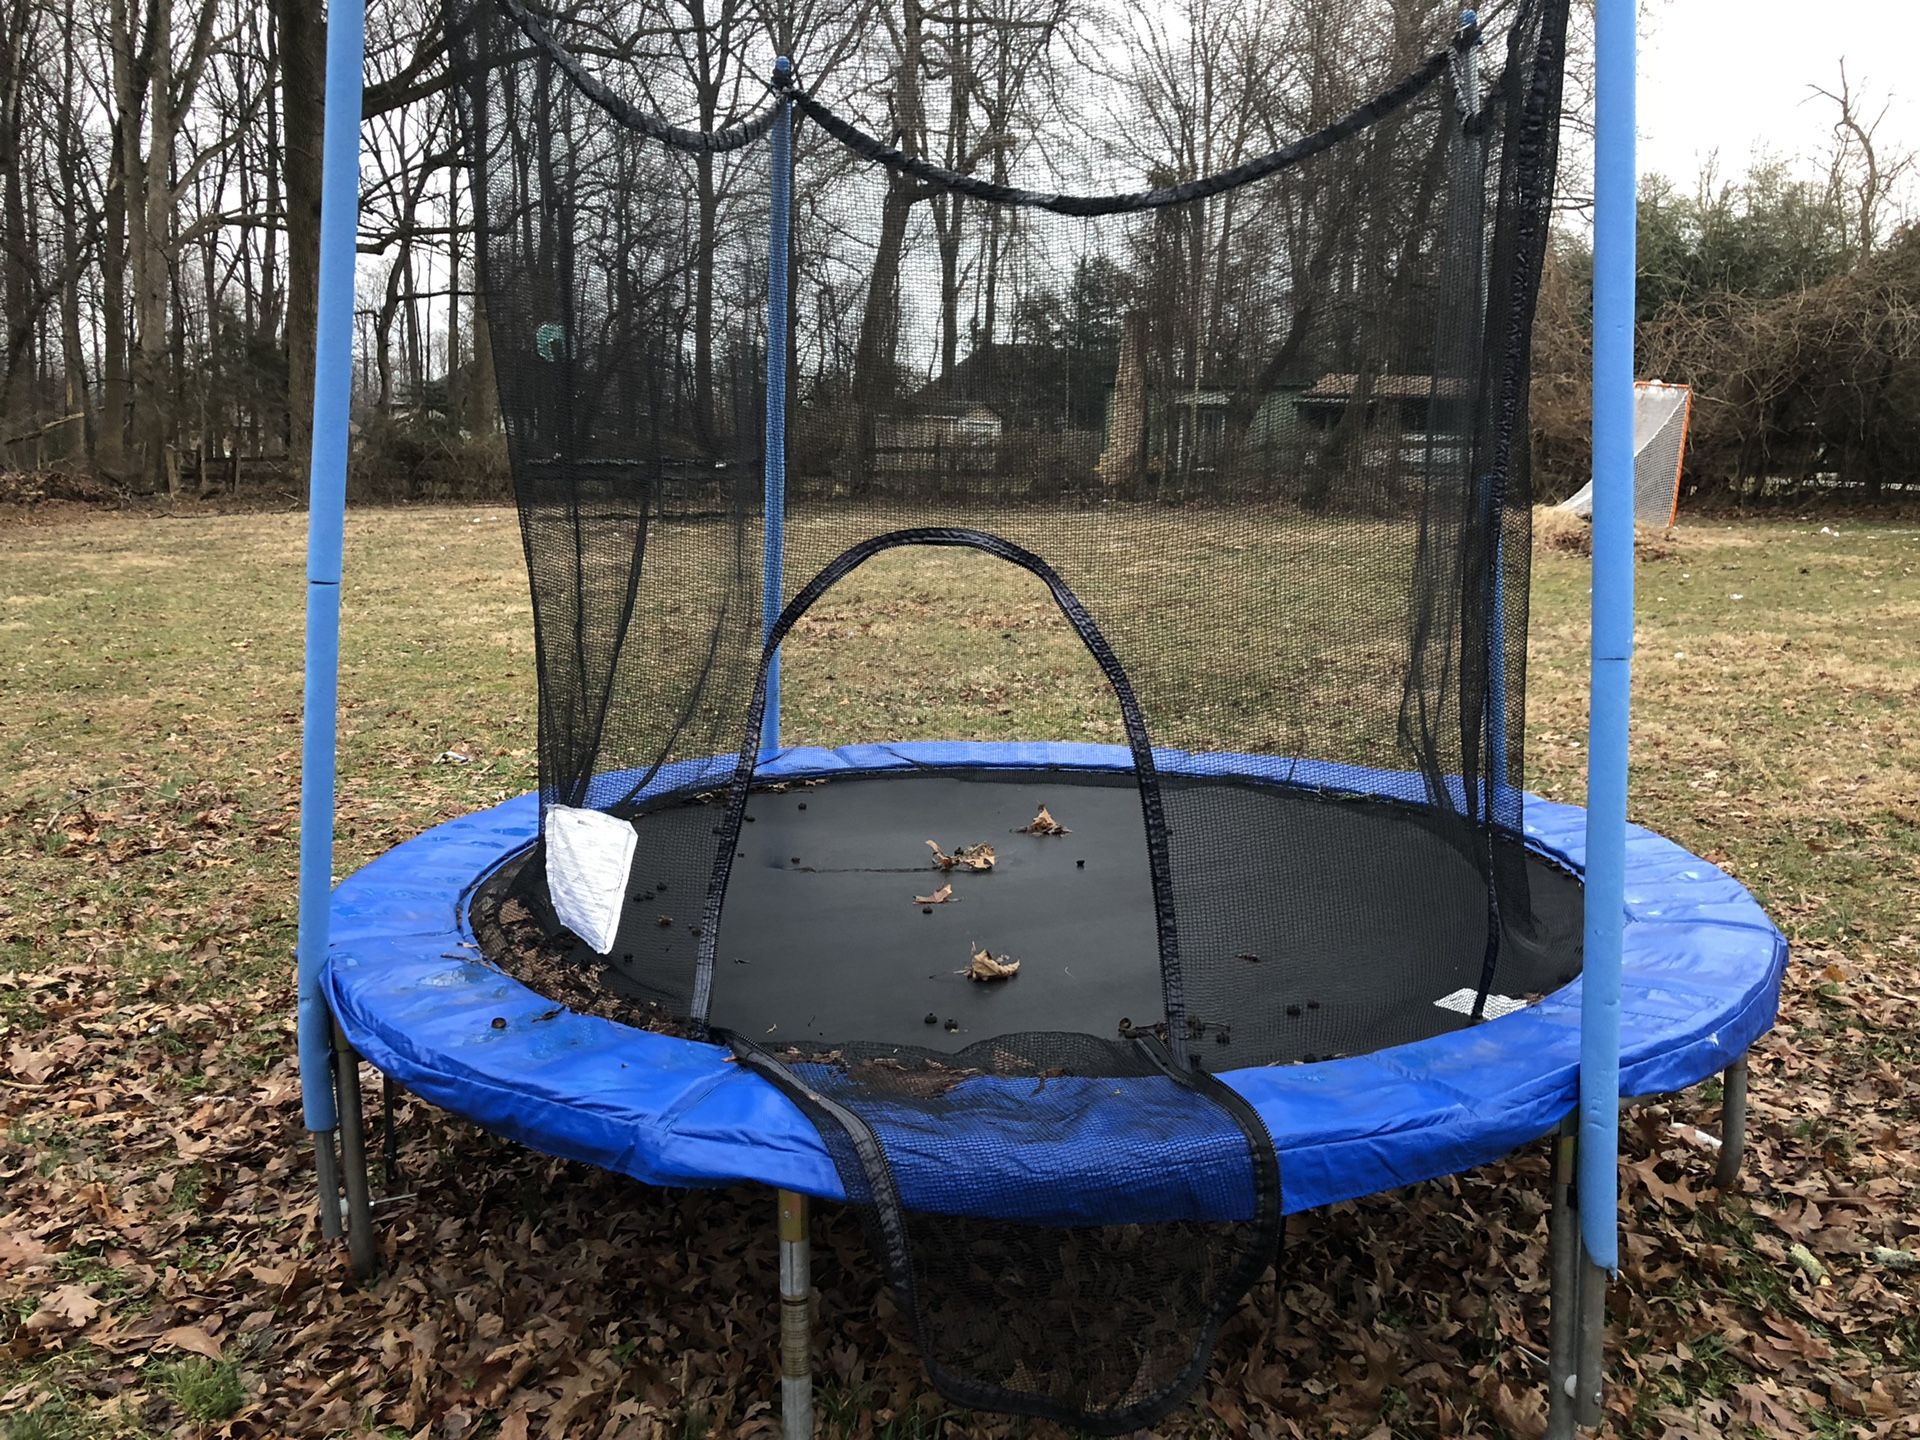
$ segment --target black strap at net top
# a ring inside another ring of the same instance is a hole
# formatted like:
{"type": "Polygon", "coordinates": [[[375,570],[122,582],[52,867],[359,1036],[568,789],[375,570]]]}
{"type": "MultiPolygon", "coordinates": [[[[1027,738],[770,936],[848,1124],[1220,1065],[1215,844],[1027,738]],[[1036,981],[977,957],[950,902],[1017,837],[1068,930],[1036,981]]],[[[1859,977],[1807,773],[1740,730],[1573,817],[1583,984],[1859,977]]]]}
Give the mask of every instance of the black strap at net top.
{"type": "Polygon", "coordinates": [[[889,145],[859,129],[787,79],[785,85],[797,110],[850,150],[871,161],[949,191],[997,204],[1040,209],[1075,217],[1102,216],[1191,203],[1257,181],[1294,166],[1367,129],[1420,95],[1453,66],[1456,55],[1478,41],[1478,25],[1463,28],[1451,47],[1430,57],[1423,65],[1364,104],[1321,129],[1245,163],[1192,181],[1127,193],[1094,195],[1042,192],[997,183],[940,167],[889,145]]]}
{"type": "Polygon", "coordinates": [[[538,49],[547,55],[577,89],[619,125],[682,151],[713,153],[740,149],[766,135],[785,101],[856,155],[945,190],[994,203],[1083,217],[1126,213],[1199,201],[1286,170],[1356,135],[1410,103],[1455,66],[1458,57],[1481,42],[1485,19],[1461,27],[1450,44],[1386,90],[1326,126],[1277,149],[1226,170],[1178,184],[1125,193],[1094,195],[1043,192],[997,183],[935,165],[872,136],[802,89],[792,68],[785,67],[768,87],[774,99],[750,116],[713,132],[677,126],[639,109],[610,91],[517,0],[493,0],[538,49]]]}
{"type": "Polygon", "coordinates": [[[777,98],[744,119],[712,132],[673,125],[656,115],[642,111],[606,88],[581,62],[579,58],[556,40],[541,21],[515,0],[493,0],[530,41],[557,66],[580,92],[620,126],[684,151],[699,153],[723,152],[742,148],[767,135],[780,109],[777,98]]]}

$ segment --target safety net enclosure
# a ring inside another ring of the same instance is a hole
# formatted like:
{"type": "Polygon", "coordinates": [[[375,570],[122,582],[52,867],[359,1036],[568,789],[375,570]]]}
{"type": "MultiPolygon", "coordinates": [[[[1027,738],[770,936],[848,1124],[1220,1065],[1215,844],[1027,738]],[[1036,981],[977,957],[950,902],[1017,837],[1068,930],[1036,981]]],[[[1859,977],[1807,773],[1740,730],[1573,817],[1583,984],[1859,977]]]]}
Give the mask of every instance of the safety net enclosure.
{"type": "MultiPolygon", "coordinates": [[[[1692,406],[1691,387],[1653,380],[1635,382],[1633,420],[1633,486],[1635,523],[1643,527],[1669,529],[1676,523],[1692,406]]],[[[1572,514],[1591,520],[1593,512],[1593,484],[1590,480],[1558,507],[1572,514]]]]}
{"type": "Polygon", "coordinates": [[[480,272],[531,582],[538,657],[541,840],[474,891],[472,925],[490,962],[572,1004],[584,980],[621,1020],[727,1046],[814,1124],[847,1200],[860,1207],[935,1382],[952,1399],[1116,1432],[1152,1422],[1197,1382],[1219,1322],[1276,1255],[1285,1177],[1273,1134],[1224,1073],[1361,1054],[1473,1026],[1571,982],[1581,966],[1579,881],[1526,840],[1522,793],[1529,526],[1526,365],[1557,139],[1566,0],[1516,0],[1483,23],[1423,0],[1280,7],[1247,29],[1230,105],[1198,110],[1192,75],[1128,29],[1155,23],[1146,11],[935,16],[791,32],[776,70],[770,36],[688,59],[686,34],[632,3],[536,12],[518,0],[456,0],[449,17],[481,239],[480,272]],[[1110,685],[1120,757],[1036,767],[989,746],[944,765],[843,767],[811,796],[757,774],[779,755],[778,647],[832,586],[880,553],[911,546],[967,548],[1037,577],[1110,685]],[[965,927],[934,910],[936,885],[959,882],[965,927]]]}
{"type": "MultiPolygon", "coordinates": [[[[537,17],[509,0],[456,12],[490,327],[526,541],[538,638],[541,792],[552,814],[594,810],[637,820],[631,869],[686,895],[725,894],[732,831],[757,738],[756,685],[766,640],[868,555],[901,544],[972,546],[1042,576],[1113,683],[1146,814],[1141,855],[1177,1018],[1205,1023],[1235,1011],[1234,1062],[1293,1058],[1282,975],[1333,956],[1377,975],[1385,1004],[1425,965],[1472,974],[1476,996],[1535,959],[1543,928],[1520,856],[1528,517],[1526,345],[1552,175],[1564,6],[1529,0],[1486,35],[1437,6],[1303,7],[1293,24],[1323,31],[1248,79],[1240,144],[1164,160],[1130,154],[1109,108],[1179,109],[1150,71],[1116,94],[1103,82],[1021,96],[971,170],[939,169],[928,156],[936,96],[911,96],[865,51],[813,76],[801,44],[786,232],[783,385],[767,407],[771,212],[776,191],[773,99],[744,71],[700,130],[672,130],[653,117],[694,104],[613,38],[645,31],[632,12],[537,17]],[[1154,752],[1259,754],[1285,798],[1250,816],[1235,787],[1156,775],[1154,752]],[[1226,831],[1278,872],[1349,849],[1334,885],[1222,888],[1211,852],[1226,831]],[[1419,931],[1446,916],[1454,953],[1383,955],[1367,939],[1384,915],[1419,931]],[[1376,829],[1357,823],[1326,765],[1363,768],[1376,829]],[[782,544],[767,543],[767,435],[785,472],[782,544]],[[1196,554],[1176,508],[1205,505],[1220,515],[1212,550],[1196,554]],[[698,795],[722,802],[698,822],[662,818],[673,801],[698,795]],[[670,800],[649,787],[669,767],[681,777],[670,800]]],[[[631,903],[612,951],[625,982],[698,1024],[729,982],[699,946],[631,903]]]]}

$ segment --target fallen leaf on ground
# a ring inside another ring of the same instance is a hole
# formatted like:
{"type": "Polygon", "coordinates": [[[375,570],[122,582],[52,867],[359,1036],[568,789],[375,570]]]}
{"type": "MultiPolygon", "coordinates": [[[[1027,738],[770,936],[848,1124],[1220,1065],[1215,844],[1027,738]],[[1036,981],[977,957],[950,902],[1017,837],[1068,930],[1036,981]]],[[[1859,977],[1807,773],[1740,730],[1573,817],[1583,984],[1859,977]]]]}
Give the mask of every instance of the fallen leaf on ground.
{"type": "Polygon", "coordinates": [[[91,1286],[71,1282],[46,1293],[35,1312],[24,1323],[32,1330],[65,1327],[81,1328],[91,1321],[103,1307],[103,1302],[91,1295],[91,1286]]]}
{"type": "Polygon", "coordinates": [[[8,1067],[15,1076],[30,1083],[38,1084],[46,1080],[56,1067],[57,1058],[49,1051],[31,1051],[21,1047],[15,1047],[8,1056],[8,1067]]]}
{"type": "Polygon", "coordinates": [[[218,1361],[223,1354],[220,1342],[202,1328],[195,1326],[177,1326],[162,1333],[158,1338],[157,1344],[168,1345],[218,1361]]]}
{"type": "Polygon", "coordinates": [[[51,1253],[45,1245],[31,1236],[0,1233],[0,1260],[9,1269],[17,1268],[22,1270],[43,1263],[51,1253]]]}

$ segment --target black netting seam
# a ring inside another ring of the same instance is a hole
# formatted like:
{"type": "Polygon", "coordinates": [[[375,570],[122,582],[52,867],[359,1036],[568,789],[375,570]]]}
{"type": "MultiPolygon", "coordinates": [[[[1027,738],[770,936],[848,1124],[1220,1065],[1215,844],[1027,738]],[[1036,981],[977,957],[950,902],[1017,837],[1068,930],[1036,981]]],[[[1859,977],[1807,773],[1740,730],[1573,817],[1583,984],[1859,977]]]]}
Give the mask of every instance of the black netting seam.
{"type": "MultiPolygon", "coordinates": [[[[1562,67],[1566,6],[1550,7],[1538,37],[1515,145],[1516,211],[1504,364],[1500,380],[1500,418],[1487,482],[1490,488],[1484,584],[1487,618],[1484,631],[1488,648],[1505,640],[1504,614],[1496,610],[1495,582],[1501,561],[1495,545],[1506,511],[1506,487],[1513,461],[1515,431],[1524,418],[1526,378],[1531,359],[1532,323],[1544,242],[1544,222],[1557,136],[1549,132],[1549,117],[1556,113],[1562,67]]],[[[1472,1018],[1479,1021],[1496,979],[1503,928],[1495,839],[1497,827],[1496,797],[1508,778],[1488,769],[1482,823],[1487,884],[1487,944],[1472,1018]]],[[[1505,724],[1506,715],[1494,716],[1491,695],[1482,702],[1484,724],[1505,724]]]]}
{"type": "Polygon", "coordinates": [[[902,1314],[908,1316],[928,1374],[943,1397],[967,1407],[1054,1421],[1090,1434],[1122,1435],[1157,1423],[1190,1395],[1207,1371],[1221,1324],[1269,1265],[1279,1265],[1286,1226],[1278,1154],[1263,1121],[1245,1098],[1208,1073],[1183,1069],[1163,1047],[1144,1038],[1133,1042],[1154,1066],[1204,1102],[1211,1102],[1232,1117],[1245,1139],[1253,1171],[1255,1211],[1252,1231],[1232,1272],[1223,1280],[1198,1325],[1190,1355],[1178,1374],[1156,1393],[1114,1410],[1095,1414],[1027,1393],[1013,1392],[953,1372],[929,1342],[902,1202],[882,1143],[864,1118],[809,1086],[790,1067],[751,1041],[728,1034],[735,1059],[773,1084],[820,1130],[830,1125],[844,1136],[858,1162],[867,1193],[857,1194],[840,1171],[847,1202],[861,1210],[902,1314]]]}
{"type": "MultiPolygon", "coordinates": [[[[1284,1238],[1283,1189],[1277,1150],[1263,1119],[1250,1101],[1218,1078],[1204,1072],[1184,1070],[1173,1062],[1166,1048],[1143,1036],[1134,1042],[1144,1056],[1172,1079],[1204,1094],[1233,1117],[1247,1141],[1254,1159],[1255,1219],[1264,1241],[1264,1254],[1277,1255],[1284,1238]]],[[[1266,1261],[1262,1260],[1245,1279],[1242,1290],[1257,1278],[1266,1261]]]]}
{"type": "Polygon", "coordinates": [[[1421,67],[1350,113],[1318,131],[1281,148],[1227,170],[1176,185],[1111,195],[1077,195],[1035,191],[997,183],[941,167],[888,145],[839,116],[814,97],[794,87],[787,91],[798,109],[836,139],[862,157],[942,189],[994,203],[1040,209],[1071,216],[1101,216],[1183,204],[1205,199],[1278,173],[1323,152],[1371,126],[1414,100],[1449,70],[1456,52],[1479,39],[1478,26],[1463,29],[1453,45],[1429,58],[1421,67]]]}
{"type": "Polygon", "coordinates": [[[578,90],[619,125],[680,150],[692,152],[721,152],[741,148],[765,136],[777,118],[780,102],[772,99],[764,108],[738,122],[712,132],[673,125],[658,116],[644,112],[605,88],[518,0],[495,0],[531,43],[556,64],[578,90]]]}
{"type": "Polygon", "coordinates": [[[1143,813],[1168,1033],[1181,1059],[1186,1057],[1186,1019],[1164,806],[1152,749],[1143,714],[1130,681],[1114,650],[1080,600],[1045,560],[999,535],[963,527],[918,527],[880,534],[847,549],[820,571],[785,607],[766,639],[724,819],[714,830],[719,840],[703,918],[690,1018],[699,1026],[707,1024],[720,919],[758,755],[757,744],[764,720],[770,665],[788,631],[827,590],[868,559],[887,550],[912,545],[976,549],[1029,571],[1046,585],[1061,612],[1099,666],[1114,692],[1127,736],[1143,813]]]}
{"type": "Polygon", "coordinates": [[[830,1124],[843,1134],[858,1160],[867,1189],[865,1196],[855,1192],[841,1173],[846,1202],[869,1212],[865,1217],[879,1229],[875,1238],[902,1313],[914,1318],[917,1327],[919,1312],[910,1258],[912,1246],[904,1224],[904,1209],[881,1143],[864,1118],[809,1086],[788,1066],[751,1040],[728,1032],[726,1038],[737,1061],[769,1081],[800,1108],[818,1130],[830,1124]]]}

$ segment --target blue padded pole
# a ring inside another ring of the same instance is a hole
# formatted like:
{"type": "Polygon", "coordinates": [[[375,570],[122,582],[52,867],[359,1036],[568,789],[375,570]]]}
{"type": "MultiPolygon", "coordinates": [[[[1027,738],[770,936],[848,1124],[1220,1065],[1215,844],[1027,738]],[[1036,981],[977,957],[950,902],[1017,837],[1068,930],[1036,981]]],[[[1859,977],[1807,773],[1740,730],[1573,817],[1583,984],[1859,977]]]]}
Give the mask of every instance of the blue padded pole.
{"type": "Polygon", "coordinates": [[[1628,739],[1634,600],[1633,395],[1637,177],[1635,147],[1636,6],[1633,0],[1599,0],[1596,32],[1596,119],[1594,293],[1592,614],[1578,1191],[1583,1242],[1590,1264],[1609,1274],[1617,1269],[1620,986],[1628,784],[1628,739]]]}
{"type": "MultiPolygon", "coordinates": [[[[772,634],[784,603],[784,517],[787,460],[786,429],[791,201],[791,100],[782,98],[771,131],[771,158],[767,380],[763,462],[764,484],[763,637],[772,634]]],[[[766,706],[761,738],[762,755],[770,755],[780,748],[780,673],[777,653],[768,668],[766,706]]],[[[784,55],[775,62],[775,84],[784,92],[792,80],[792,63],[784,55]]]]}
{"type": "Polygon", "coordinates": [[[333,0],[328,9],[322,159],[322,205],[309,508],[306,638],[299,870],[298,971],[298,1043],[305,1123],[328,1152],[321,1175],[331,1173],[331,1136],[338,1121],[332,1080],[330,1019],[319,983],[327,952],[332,884],[340,599],[352,356],[351,352],[359,192],[359,159],[365,0],[333,0]]]}

